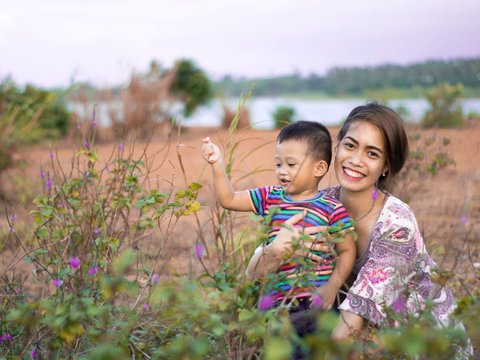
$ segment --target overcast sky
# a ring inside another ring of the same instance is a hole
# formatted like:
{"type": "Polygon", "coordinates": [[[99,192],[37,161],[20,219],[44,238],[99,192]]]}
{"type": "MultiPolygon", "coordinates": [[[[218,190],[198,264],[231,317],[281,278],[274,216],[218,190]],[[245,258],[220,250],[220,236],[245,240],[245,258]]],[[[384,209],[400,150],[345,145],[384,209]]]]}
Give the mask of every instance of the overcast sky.
{"type": "Polygon", "coordinates": [[[241,0],[0,0],[0,80],[9,75],[19,84],[31,83],[45,87],[68,85],[72,81],[89,81],[97,85],[111,85],[124,82],[132,70],[145,71],[153,58],[165,66],[170,66],[177,58],[191,58],[214,79],[227,74],[238,76],[265,76],[286,74],[294,72],[323,74],[333,66],[353,66],[376,65],[388,63],[405,64],[432,59],[480,57],[480,0],[474,0],[241,0]]]}

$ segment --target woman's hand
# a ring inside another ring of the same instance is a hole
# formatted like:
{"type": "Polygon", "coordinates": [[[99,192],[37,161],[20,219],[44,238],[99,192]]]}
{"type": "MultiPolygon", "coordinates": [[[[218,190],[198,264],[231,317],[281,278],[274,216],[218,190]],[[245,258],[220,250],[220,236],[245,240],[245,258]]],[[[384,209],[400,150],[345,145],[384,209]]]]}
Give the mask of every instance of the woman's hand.
{"type": "Polygon", "coordinates": [[[321,257],[316,255],[311,252],[312,250],[333,253],[333,246],[327,242],[321,241],[321,238],[313,235],[319,233],[327,232],[328,226],[318,226],[305,228],[295,225],[306,216],[304,213],[299,213],[287,220],[277,234],[276,238],[269,245],[258,248],[250,260],[246,272],[247,279],[251,279],[261,277],[276,269],[283,263],[285,258],[289,255],[302,256],[307,256],[313,260],[319,262],[324,261],[321,257]],[[295,239],[299,239],[302,235],[310,237],[310,241],[303,242],[301,246],[294,246],[295,239]]]}

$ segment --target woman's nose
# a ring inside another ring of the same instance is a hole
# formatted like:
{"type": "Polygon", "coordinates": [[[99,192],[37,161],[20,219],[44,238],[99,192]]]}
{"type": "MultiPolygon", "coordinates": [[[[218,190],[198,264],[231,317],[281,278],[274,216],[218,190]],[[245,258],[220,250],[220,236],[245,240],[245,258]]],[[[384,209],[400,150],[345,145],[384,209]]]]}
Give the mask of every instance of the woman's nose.
{"type": "Polygon", "coordinates": [[[357,166],[362,166],[365,164],[361,152],[357,151],[357,152],[352,153],[349,160],[350,160],[350,163],[357,166]]]}

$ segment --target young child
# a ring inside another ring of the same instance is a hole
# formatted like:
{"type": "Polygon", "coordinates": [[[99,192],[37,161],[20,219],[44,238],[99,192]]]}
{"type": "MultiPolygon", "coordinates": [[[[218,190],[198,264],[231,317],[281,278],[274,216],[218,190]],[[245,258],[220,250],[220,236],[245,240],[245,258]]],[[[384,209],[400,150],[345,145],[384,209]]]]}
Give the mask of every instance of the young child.
{"type": "Polygon", "coordinates": [[[272,294],[274,303],[286,299],[306,300],[309,305],[313,287],[322,300],[322,308],[327,309],[331,308],[337,293],[352,270],[356,255],[355,243],[351,234],[352,223],[343,205],[333,198],[318,191],[319,182],[328,170],[332,155],[332,139],[326,127],[316,122],[298,121],[283,128],[277,138],[275,153],[276,177],[280,185],[263,187],[242,191],[234,191],[226,174],[224,160],[220,150],[208,137],[203,139],[202,155],[206,161],[212,165],[214,189],[217,199],[224,209],[239,211],[251,211],[264,217],[271,215],[271,230],[268,237],[267,245],[275,240],[276,235],[284,222],[295,214],[304,213],[303,220],[296,224],[302,227],[329,226],[329,234],[333,236],[343,236],[344,240],[336,244],[337,258],[333,261],[332,255],[317,252],[324,260],[314,266],[308,277],[307,284],[303,281],[297,281],[299,276],[305,277],[306,272],[295,259],[288,261],[280,266],[278,272],[283,275],[275,286],[272,294]]]}

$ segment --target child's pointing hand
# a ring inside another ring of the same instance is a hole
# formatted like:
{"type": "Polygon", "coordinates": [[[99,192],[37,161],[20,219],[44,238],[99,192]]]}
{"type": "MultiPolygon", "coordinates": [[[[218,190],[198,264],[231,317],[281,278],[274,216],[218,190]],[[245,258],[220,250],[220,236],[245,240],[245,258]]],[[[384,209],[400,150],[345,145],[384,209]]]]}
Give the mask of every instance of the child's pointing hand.
{"type": "Polygon", "coordinates": [[[202,156],[208,163],[213,164],[214,164],[222,160],[222,155],[220,150],[219,147],[212,142],[211,141],[209,137],[205,137],[207,138],[202,139],[203,144],[202,145],[202,156]]]}

